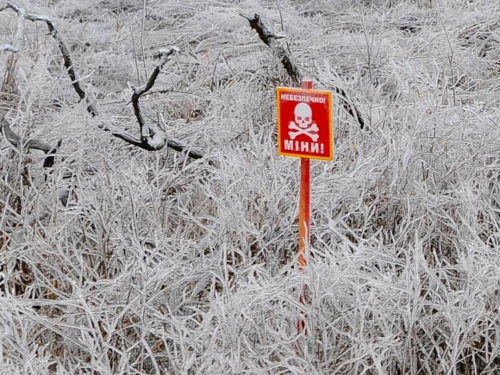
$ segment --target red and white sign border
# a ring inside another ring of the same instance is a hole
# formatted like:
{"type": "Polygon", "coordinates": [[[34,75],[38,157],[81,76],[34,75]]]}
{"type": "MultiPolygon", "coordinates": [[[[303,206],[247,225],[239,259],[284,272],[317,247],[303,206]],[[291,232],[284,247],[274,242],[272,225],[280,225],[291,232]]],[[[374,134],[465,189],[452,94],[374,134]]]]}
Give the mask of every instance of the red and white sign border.
{"type": "Polygon", "coordinates": [[[321,160],[325,160],[329,161],[333,160],[334,156],[334,149],[333,126],[333,106],[332,95],[331,91],[317,90],[311,89],[311,90],[299,88],[283,87],[277,87],[276,91],[278,104],[277,107],[277,114],[278,136],[278,153],[280,156],[293,157],[321,160]],[[307,93],[316,94],[327,95],[328,99],[329,107],[328,112],[329,122],[328,127],[329,125],[328,133],[330,138],[329,142],[330,146],[330,156],[326,157],[314,155],[299,155],[295,153],[290,153],[282,150],[281,141],[282,137],[281,130],[280,101],[281,94],[284,90],[286,92],[303,93],[307,93]]]}

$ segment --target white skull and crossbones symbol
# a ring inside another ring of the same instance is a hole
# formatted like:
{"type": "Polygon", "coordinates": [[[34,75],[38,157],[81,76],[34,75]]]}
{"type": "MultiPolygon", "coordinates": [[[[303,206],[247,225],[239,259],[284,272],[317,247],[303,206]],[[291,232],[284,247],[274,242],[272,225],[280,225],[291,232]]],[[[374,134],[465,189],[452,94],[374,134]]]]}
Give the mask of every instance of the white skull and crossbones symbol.
{"type": "Polygon", "coordinates": [[[294,112],[295,117],[294,120],[296,121],[291,121],[288,127],[290,129],[289,133],[289,137],[293,140],[299,135],[303,134],[308,136],[315,142],[317,141],[319,136],[318,133],[319,129],[316,123],[313,123],[312,116],[312,109],[308,104],[304,103],[300,103],[296,105],[294,112]]]}

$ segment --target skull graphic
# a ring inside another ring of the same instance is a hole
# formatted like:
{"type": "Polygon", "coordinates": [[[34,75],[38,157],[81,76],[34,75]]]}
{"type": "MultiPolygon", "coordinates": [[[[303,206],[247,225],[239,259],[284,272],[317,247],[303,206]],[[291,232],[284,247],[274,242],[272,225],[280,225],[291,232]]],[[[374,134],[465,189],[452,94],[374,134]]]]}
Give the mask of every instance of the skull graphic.
{"type": "Polygon", "coordinates": [[[295,108],[294,112],[295,116],[295,122],[300,128],[305,129],[311,126],[312,120],[312,110],[310,106],[308,104],[304,103],[299,103],[295,108]]]}
{"type": "Polygon", "coordinates": [[[289,135],[290,139],[294,140],[297,136],[302,135],[308,136],[316,143],[320,135],[318,133],[319,129],[316,123],[313,123],[312,116],[312,109],[308,104],[304,103],[300,103],[295,106],[294,113],[295,117],[294,118],[295,122],[291,121],[288,127],[290,131],[289,130],[289,135]]]}

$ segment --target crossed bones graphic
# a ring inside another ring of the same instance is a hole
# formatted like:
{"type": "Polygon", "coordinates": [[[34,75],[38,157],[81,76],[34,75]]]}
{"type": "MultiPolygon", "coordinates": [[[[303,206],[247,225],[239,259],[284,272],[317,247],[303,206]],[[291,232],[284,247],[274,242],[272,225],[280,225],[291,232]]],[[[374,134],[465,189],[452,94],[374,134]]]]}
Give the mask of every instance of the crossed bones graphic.
{"type": "Polygon", "coordinates": [[[288,127],[291,130],[296,130],[296,132],[290,131],[289,133],[289,137],[293,140],[299,135],[303,134],[308,136],[315,142],[316,142],[319,136],[317,133],[319,129],[316,123],[314,123],[309,127],[304,129],[295,124],[292,120],[288,127]]]}

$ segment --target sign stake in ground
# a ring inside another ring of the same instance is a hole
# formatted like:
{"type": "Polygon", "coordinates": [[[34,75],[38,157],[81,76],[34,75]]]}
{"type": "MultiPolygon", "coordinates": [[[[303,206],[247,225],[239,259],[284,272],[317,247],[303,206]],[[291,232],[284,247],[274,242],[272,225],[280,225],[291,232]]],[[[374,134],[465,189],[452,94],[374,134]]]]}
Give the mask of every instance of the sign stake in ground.
{"type": "MultiPolygon", "coordinates": [[[[299,202],[299,248],[298,263],[299,271],[302,272],[307,264],[307,255],[310,239],[310,214],[311,210],[310,201],[310,159],[333,160],[332,95],[330,91],[313,90],[313,81],[309,79],[303,79],[300,89],[283,87],[277,87],[278,152],[280,156],[301,157],[301,163],[300,195],[299,202]]],[[[305,323],[305,314],[301,313],[302,317],[298,323],[298,331],[307,334],[305,323]]],[[[300,298],[301,304],[306,304],[307,285],[305,285],[300,298]]]]}

